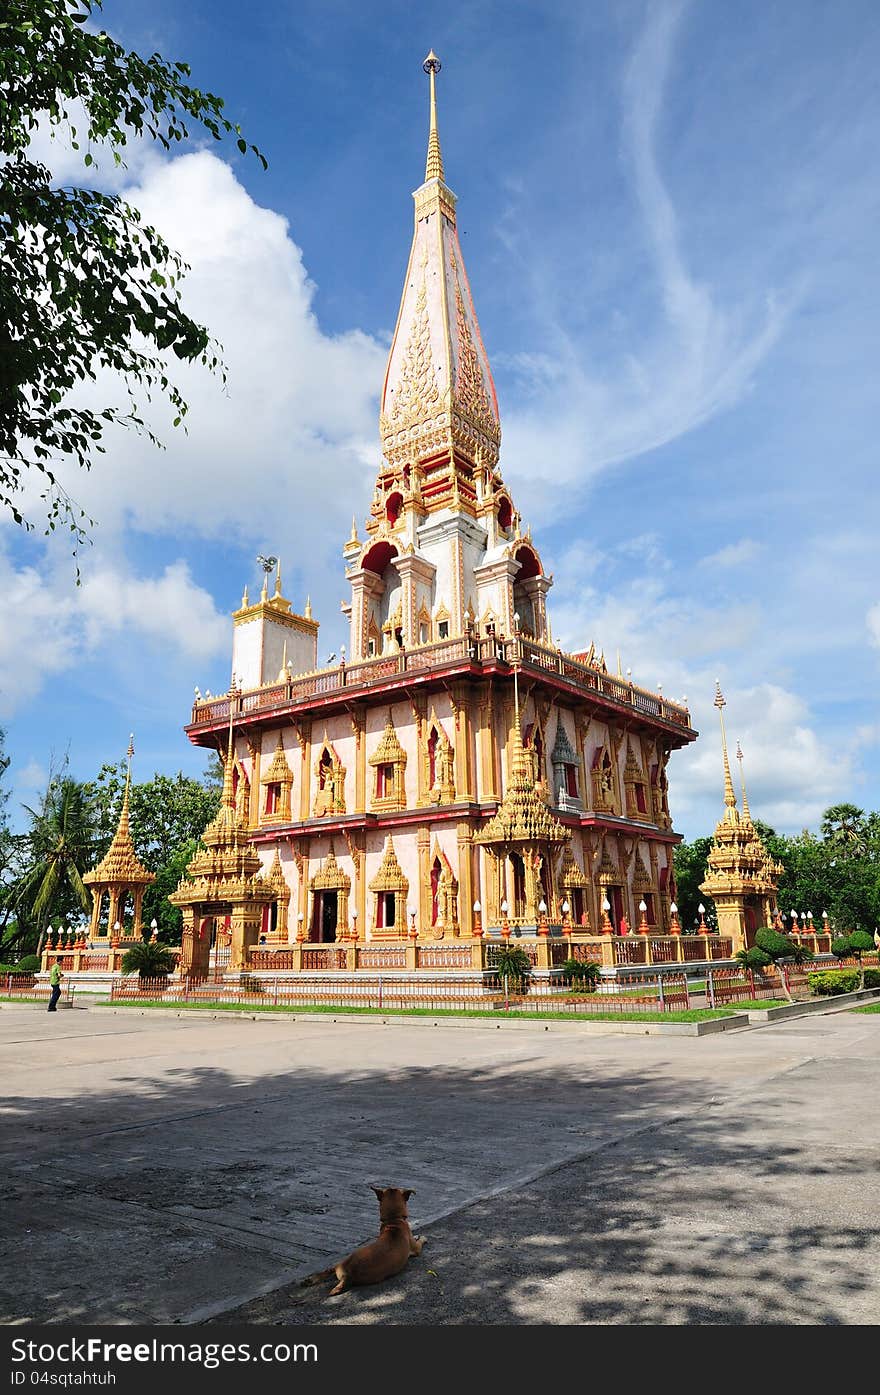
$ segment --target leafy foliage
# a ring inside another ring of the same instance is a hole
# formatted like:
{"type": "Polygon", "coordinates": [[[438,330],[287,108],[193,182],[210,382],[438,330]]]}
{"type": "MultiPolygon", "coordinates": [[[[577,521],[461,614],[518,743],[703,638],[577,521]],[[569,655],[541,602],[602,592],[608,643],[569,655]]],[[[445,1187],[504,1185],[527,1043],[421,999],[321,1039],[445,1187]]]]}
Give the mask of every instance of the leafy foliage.
{"type": "Polygon", "coordinates": [[[775,930],[766,927],[758,930],[755,936],[755,946],[761,950],[774,962],[780,959],[792,957],[794,946],[792,941],[786,936],[775,930]]]}
{"type": "Polygon", "coordinates": [[[122,969],[125,974],[137,972],[142,979],[166,977],[173,971],[175,964],[174,956],[165,944],[155,941],[142,941],[131,946],[124,955],[122,961],[122,969]]]}
{"type": "Polygon", "coordinates": [[[31,823],[27,837],[27,864],[16,887],[15,899],[20,925],[37,936],[36,953],[40,952],[46,927],[55,921],[68,923],[80,921],[90,908],[91,900],[81,876],[93,862],[95,847],[95,824],[92,804],[83,785],[62,772],[52,776],[37,808],[25,807],[31,823]]]}
{"type": "Polygon", "coordinates": [[[526,951],[519,947],[504,943],[498,950],[493,967],[494,972],[501,978],[507,977],[510,987],[519,992],[524,993],[528,991],[532,969],[531,961],[526,951]]]}
{"type": "MultiPolygon", "coordinates": [[[[155,873],[156,881],[145,889],[142,920],[148,927],[154,918],[159,928],[159,939],[167,943],[180,943],[182,913],[168,902],[168,894],[176,889],[206,827],[219,808],[220,790],[211,771],[203,782],[178,772],[175,776],[156,774],[150,781],[130,786],[130,823],[132,839],[137,855],[147,868],[155,873]]],[[[125,762],[114,765],[103,765],[96,780],[86,787],[94,803],[98,830],[97,857],[102,856],[110,842],[118,821],[125,781],[125,762]]]]}
{"type": "Polygon", "coordinates": [[[175,427],[183,422],[188,406],[169,376],[168,359],[195,363],[223,372],[218,349],[206,329],[183,311],[179,290],[185,263],[124,199],[95,188],[58,188],[48,167],[32,158],[29,145],[39,126],[68,129],[73,149],[83,149],[83,170],[97,170],[96,155],[120,166],[128,140],[150,138],[168,150],[189,137],[191,123],[215,137],[235,136],[240,152],[253,151],[265,167],[263,156],[224,115],[221,98],[190,85],[188,65],[126,51],[105,32],[86,27],[102,0],[7,0],[0,12],[0,226],[4,271],[0,284],[0,503],[24,527],[32,527],[16,499],[33,473],[43,477],[47,532],[61,522],[82,543],[90,522],[63,488],[56,473],[58,457],[67,456],[87,470],[111,423],[132,427],[160,444],[141,414],[136,394],[164,393],[173,408],[175,427]],[[103,368],[114,371],[125,386],[126,401],[96,411],[77,405],[71,393],[103,368]],[[73,128],[69,114],[74,101],[85,111],[85,130],[73,128]]]}
{"type": "Polygon", "coordinates": [[[706,921],[710,928],[717,929],[717,920],[713,903],[708,901],[699,888],[708,870],[707,857],[712,845],[711,837],[702,837],[690,843],[683,842],[674,849],[674,868],[676,888],[676,897],[681,925],[687,932],[699,923],[698,907],[702,903],[707,905],[706,921]]]}
{"type": "Polygon", "coordinates": [[[831,996],[853,991],[858,988],[859,980],[859,973],[854,970],[829,970],[810,975],[810,989],[812,994],[818,996],[831,996]]]}
{"type": "Polygon", "coordinates": [[[573,988],[580,992],[594,992],[601,976],[600,966],[594,962],[569,958],[561,966],[562,975],[565,981],[570,982],[573,988]]]}
{"type": "Polygon", "coordinates": [[[765,968],[773,962],[771,956],[761,948],[755,946],[738,951],[735,957],[745,968],[755,971],[759,971],[765,968]]]}
{"type": "Polygon", "coordinates": [[[41,958],[36,955],[25,955],[13,963],[0,963],[0,975],[11,974],[30,974],[38,972],[41,966],[41,958]]]}

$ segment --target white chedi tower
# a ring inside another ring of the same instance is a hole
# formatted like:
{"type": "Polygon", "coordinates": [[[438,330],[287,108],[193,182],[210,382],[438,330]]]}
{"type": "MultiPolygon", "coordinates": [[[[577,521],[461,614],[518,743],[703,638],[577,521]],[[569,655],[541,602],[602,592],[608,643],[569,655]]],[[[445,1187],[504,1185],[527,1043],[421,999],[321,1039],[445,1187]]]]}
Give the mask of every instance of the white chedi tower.
{"type": "Polygon", "coordinates": [[[363,541],[355,524],[343,552],[352,589],[350,655],[352,661],[472,634],[513,635],[518,613],[522,632],[543,641],[547,636],[546,594],[551,584],[529,535],[521,535],[519,519],[498,467],[501,431],[495,386],[479,328],[456,227],[456,198],[445,182],[437,125],[435,77],[441,65],[432,51],[423,65],[430,78],[430,122],[425,181],[415,192],[415,225],[407,271],[381,398],[380,430],[383,456],[363,541]]]}

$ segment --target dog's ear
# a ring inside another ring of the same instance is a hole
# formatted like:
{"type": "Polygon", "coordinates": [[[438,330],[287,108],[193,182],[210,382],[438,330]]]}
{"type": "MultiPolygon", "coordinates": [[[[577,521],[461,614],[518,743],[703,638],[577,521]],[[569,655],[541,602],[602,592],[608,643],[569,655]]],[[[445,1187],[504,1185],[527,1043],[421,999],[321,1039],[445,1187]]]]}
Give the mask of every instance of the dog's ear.
{"type": "Polygon", "coordinates": [[[384,1189],[374,1184],[370,1184],[371,1188],[380,1200],[384,1194],[384,1189]]]}
{"type": "Polygon", "coordinates": [[[414,1189],[404,1189],[402,1193],[405,1201],[408,1201],[411,1196],[415,1194],[414,1189]]]}

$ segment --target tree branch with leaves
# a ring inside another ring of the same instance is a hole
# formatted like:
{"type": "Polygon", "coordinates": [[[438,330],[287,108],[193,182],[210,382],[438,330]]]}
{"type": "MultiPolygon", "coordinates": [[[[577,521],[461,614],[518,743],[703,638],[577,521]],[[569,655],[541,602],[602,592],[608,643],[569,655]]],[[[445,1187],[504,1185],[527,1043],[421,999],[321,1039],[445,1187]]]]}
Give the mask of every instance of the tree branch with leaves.
{"type": "Polygon", "coordinates": [[[149,138],[171,151],[199,127],[218,140],[233,136],[241,153],[253,152],[265,168],[265,157],[224,114],[222,98],[191,85],[189,65],[127,51],[105,32],[88,26],[103,0],[7,0],[0,10],[0,236],[4,271],[0,283],[0,504],[26,529],[34,528],[20,501],[27,482],[39,478],[46,533],[60,525],[71,530],[75,553],[93,524],[62,484],[58,468],[64,458],[87,470],[105,449],[104,435],[111,424],[132,428],[161,444],[144,417],[141,401],[161,393],[173,406],[175,427],[183,424],[188,405],[169,374],[168,362],[200,363],[226,380],[218,343],[183,308],[179,289],[187,265],[121,196],[95,188],[57,187],[49,167],[31,157],[31,141],[40,128],[68,129],[73,150],[83,149],[83,168],[96,170],[104,154],[119,167],[130,140],[149,138]],[[101,369],[115,372],[124,386],[125,402],[96,409],[75,402],[75,389],[95,379],[101,369]],[[82,105],[86,128],[79,130],[69,122],[72,104],[82,105]]]}

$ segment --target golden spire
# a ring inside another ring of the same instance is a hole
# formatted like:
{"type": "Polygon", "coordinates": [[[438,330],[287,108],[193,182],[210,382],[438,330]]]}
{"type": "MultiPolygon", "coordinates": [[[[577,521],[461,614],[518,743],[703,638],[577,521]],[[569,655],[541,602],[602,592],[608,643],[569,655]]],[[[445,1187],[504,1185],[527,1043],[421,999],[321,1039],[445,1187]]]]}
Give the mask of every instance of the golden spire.
{"type": "Polygon", "coordinates": [[[88,885],[110,883],[148,884],[155,880],[155,875],[147,871],[137,858],[130,834],[129,811],[132,759],[134,751],[133,733],[130,738],[127,754],[128,764],[123,801],[117,828],[107,852],[94,869],[83,876],[83,881],[88,885]]]}
{"type": "Polygon", "coordinates": [[[740,778],[742,793],[743,815],[743,819],[751,824],[752,823],[744,780],[743,767],[743,754],[739,742],[737,742],[736,757],[740,766],[740,778]]]}
{"type": "MultiPolygon", "coordinates": [[[[726,704],[720,688],[720,682],[716,679],[716,693],[713,704],[718,708],[721,730],[725,787],[725,793],[724,802],[727,809],[734,812],[737,807],[730,771],[723,716],[723,708],[726,704]]],[[[724,815],[729,822],[736,821],[729,815],[724,815]]]]}
{"type": "Polygon", "coordinates": [[[281,597],[281,564],[279,559],[277,564],[274,595],[277,597],[281,597]]]}
{"type": "Polygon", "coordinates": [[[233,724],[235,701],[237,694],[235,676],[233,676],[229,692],[229,718],[227,758],[224,765],[224,778],[222,796],[222,806],[235,812],[235,800],[233,780],[233,724]]]}
{"type": "Polygon", "coordinates": [[[444,180],[444,171],[437,127],[435,76],[441,69],[441,63],[432,49],[423,63],[423,69],[430,77],[430,123],[425,178],[425,182],[434,179],[444,180]]]}
{"type": "Polygon", "coordinates": [[[304,618],[311,620],[312,618],[312,612],[310,600],[310,596],[307,596],[306,603],[304,611],[304,618]]]}

